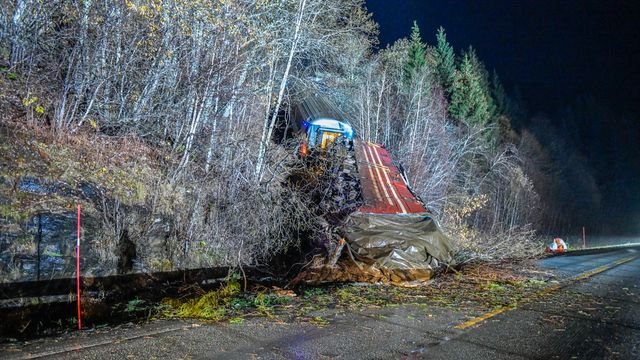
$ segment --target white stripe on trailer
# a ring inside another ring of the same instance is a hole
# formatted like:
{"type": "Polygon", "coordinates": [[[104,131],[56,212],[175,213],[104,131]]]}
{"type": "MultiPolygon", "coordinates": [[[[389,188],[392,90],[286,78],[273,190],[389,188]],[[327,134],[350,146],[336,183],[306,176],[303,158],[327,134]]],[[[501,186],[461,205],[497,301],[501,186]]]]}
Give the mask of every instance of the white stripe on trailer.
{"type": "MultiPolygon", "coordinates": [[[[370,153],[372,159],[374,164],[376,165],[375,168],[377,176],[378,174],[378,179],[383,190],[386,198],[389,205],[394,206],[391,197],[385,186],[381,175],[380,174],[380,167],[383,163],[378,164],[380,165],[379,167],[372,149],[371,143],[369,143],[371,145],[367,146],[367,148],[370,153]]],[[[384,169],[383,172],[384,174],[384,169]]]]}
{"type": "MultiPolygon", "coordinates": [[[[403,215],[404,214],[408,213],[403,203],[396,192],[394,187],[390,180],[389,176],[387,171],[382,172],[384,173],[387,183],[396,201],[400,207],[402,211],[403,215]]],[[[379,155],[378,151],[375,151],[376,155],[380,163],[382,165],[382,161],[379,155]]]]}

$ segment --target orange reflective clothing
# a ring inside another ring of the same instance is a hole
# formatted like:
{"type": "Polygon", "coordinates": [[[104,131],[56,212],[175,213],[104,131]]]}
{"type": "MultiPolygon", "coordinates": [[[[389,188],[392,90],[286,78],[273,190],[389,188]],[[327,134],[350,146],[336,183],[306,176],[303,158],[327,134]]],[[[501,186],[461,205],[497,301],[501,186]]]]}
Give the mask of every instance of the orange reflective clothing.
{"type": "Polygon", "coordinates": [[[300,147],[300,153],[303,157],[308,155],[309,151],[308,152],[308,147],[306,143],[302,143],[300,147]]]}

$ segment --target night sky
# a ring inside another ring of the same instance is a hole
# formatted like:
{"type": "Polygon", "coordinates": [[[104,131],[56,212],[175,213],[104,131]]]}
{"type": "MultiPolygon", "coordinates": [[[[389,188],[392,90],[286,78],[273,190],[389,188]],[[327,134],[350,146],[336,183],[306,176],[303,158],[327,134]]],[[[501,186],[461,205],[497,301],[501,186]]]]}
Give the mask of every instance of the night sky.
{"type": "Polygon", "coordinates": [[[579,96],[588,95],[598,98],[608,106],[636,115],[640,110],[640,71],[640,1],[598,0],[549,0],[545,1],[521,0],[470,1],[449,0],[445,1],[425,0],[367,0],[367,6],[380,26],[380,47],[408,35],[414,19],[418,21],[425,42],[434,44],[436,30],[440,25],[446,29],[449,41],[458,51],[473,44],[489,71],[496,70],[509,90],[517,87],[521,90],[530,109],[536,112],[552,112],[579,96]]]}

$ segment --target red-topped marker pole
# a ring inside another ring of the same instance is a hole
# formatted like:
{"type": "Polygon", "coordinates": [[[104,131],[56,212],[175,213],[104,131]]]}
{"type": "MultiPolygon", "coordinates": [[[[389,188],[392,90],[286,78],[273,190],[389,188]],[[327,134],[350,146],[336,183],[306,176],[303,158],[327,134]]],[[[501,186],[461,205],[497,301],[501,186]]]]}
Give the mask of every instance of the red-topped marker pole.
{"type": "Polygon", "coordinates": [[[77,229],[76,252],[76,279],[77,301],[77,314],[78,330],[82,330],[81,319],[81,304],[80,281],[80,224],[81,226],[80,217],[80,206],[78,203],[77,208],[77,229]]]}

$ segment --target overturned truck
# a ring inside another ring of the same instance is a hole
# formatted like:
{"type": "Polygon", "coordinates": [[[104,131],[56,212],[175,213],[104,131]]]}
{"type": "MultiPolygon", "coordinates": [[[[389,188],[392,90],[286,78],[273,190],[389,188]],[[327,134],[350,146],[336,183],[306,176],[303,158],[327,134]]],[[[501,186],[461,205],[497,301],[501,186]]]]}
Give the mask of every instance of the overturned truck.
{"type": "Polygon", "coordinates": [[[322,93],[304,95],[298,102],[296,117],[300,120],[302,137],[300,156],[330,158],[335,154],[333,158],[337,165],[333,168],[334,178],[327,193],[331,194],[320,201],[329,202],[329,215],[340,214],[332,218],[341,240],[326,256],[317,256],[309,267],[298,276],[296,282],[316,283],[342,281],[390,282],[423,281],[429,279],[439,267],[452,262],[452,242],[439,228],[437,223],[416,194],[412,192],[404,175],[394,164],[387,150],[382,145],[356,139],[352,128],[345,115],[322,93]]]}

